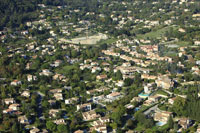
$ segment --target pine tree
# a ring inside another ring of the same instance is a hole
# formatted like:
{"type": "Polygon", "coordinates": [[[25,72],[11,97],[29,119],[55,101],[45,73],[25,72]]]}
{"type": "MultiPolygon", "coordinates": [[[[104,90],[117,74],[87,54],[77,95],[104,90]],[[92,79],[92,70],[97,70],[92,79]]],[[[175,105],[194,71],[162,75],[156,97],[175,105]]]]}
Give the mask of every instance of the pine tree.
{"type": "Polygon", "coordinates": [[[174,126],[174,122],[172,117],[171,115],[168,121],[169,128],[172,129],[174,126]]]}

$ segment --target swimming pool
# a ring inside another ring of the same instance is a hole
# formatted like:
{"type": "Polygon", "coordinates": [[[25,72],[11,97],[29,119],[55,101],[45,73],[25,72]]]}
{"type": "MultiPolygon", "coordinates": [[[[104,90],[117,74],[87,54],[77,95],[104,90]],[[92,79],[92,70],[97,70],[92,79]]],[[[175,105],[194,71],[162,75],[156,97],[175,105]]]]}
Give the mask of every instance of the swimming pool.
{"type": "Polygon", "coordinates": [[[166,122],[160,122],[162,121],[158,122],[157,121],[156,126],[162,126],[166,124],[166,122]]]}

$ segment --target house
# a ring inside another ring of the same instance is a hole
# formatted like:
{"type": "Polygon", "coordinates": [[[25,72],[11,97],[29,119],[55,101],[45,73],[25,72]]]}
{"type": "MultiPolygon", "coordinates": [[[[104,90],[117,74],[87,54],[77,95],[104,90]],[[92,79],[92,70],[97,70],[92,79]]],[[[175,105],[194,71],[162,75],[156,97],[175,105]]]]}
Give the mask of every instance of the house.
{"type": "Polygon", "coordinates": [[[48,103],[52,106],[56,104],[56,100],[48,100],[48,103]]]}
{"type": "Polygon", "coordinates": [[[105,124],[99,120],[95,120],[97,121],[94,121],[90,124],[93,126],[99,126],[105,124]]]}
{"type": "Polygon", "coordinates": [[[64,89],[69,90],[73,89],[72,88],[71,86],[64,86],[64,89]]]}
{"type": "Polygon", "coordinates": [[[47,129],[42,129],[42,132],[40,133],[48,133],[47,129]]]}
{"type": "Polygon", "coordinates": [[[55,117],[56,117],[58,112],[59,112],[59,109],[50,109],[49,111],[49,115],[55,117]]]}
{"type": "Polygon", "coordinates": [[[116,56],[120,56],[120,53],[116,53],[110,50],[102,50],[102,54],[103,53],[106,55],[116,56]]]}
{"type": "Polygon", "coordinates": [[[200,41],[194,41],[195,46],[196,45],[200,45],[200,41]]]}
{"type": "Polygon", "coordinates": [[[58,119],[54,120],[54,123],[58,125],[62,124],[66,125],[66,123],[64,119],[58,119]]]}
{"type": "Polygon", "coordinates": [[[193,14],[192,17],[200,17],[200,13],[198,14],[193,14]]]}
{"type": "Polygon", "coordinates": [[[107,123],[111,121],[110,120],[109,117],[105,116],[106,117],[100,117],[99,120],[100,121],[103,123],[107,123]]]}
{"type": "Polygon", "coordinates": [[[167,123],[170,117],[171,115],[172,117],[172,112],[164,111],[159,111],[155,112],[154,116],[154,120],[157,121],[165,123],[167,123]]]}
{"type": "Polygon", "coordinates": [[[154,101],[147,99],[149,100],[144,101],[143,105],[148,106],[149,106],[155,103],[154,101]]]}
{"type": "Polygon", "coordinates": [[[50,72],[51,71],[47,69],[43,69],[45,70],[42,70],[42,72],[38,74],[46,76],[50,76],[54,73],[50,72]]]}
{"type": "Polygon", "coordinates": [[[100,117],[99,120],[95,121],[92,121],[94,122],[90,125],[94,126],[98,126],[103,125],[111,121],[110,120],[108,117],[100,117]]]}
{"type": "Polygon", "coordinates": [[[122,80],[119,81],[115,84],[120,87],[122,87],[124,85],[124,81],[122,80]]]}
{"type": "Polygon", "coordinates": [[[181,47],[178,49],[182,52],[185,52],[185,48],[187,47],[181,47]]]}
{"type": "Polygon", "coordinates": [[[149,72],[153,70],[150,69],[142,68],[136,67],[136,71],[139,73],[147,73],[145,74],[149,73],[151,73],[149,72]]]}
{"type": "Polygon", "coordinates": [[[145,85],[144,86],[144,93],[146,94],[150,94],[154,88],[153,89],[153,84],[149,83],[145,85]]]}
{"type": "Polygon", "coordinates": [[[184,129],[188,129],[190,126],[192,121],[188,118],[180,118],[178,122],[179,125],[184,129]]]}
{"type": "Polygon", "coordinates": [[[15,112],[13,109],[6,109],[2,111],[4,112],[2,113],[7,114],[11,114],[15,112]]]}
{"type": "Polygon", "coordinates": [[[200,125],[199,123],[196,131],[196,133],[200,133],[200,125]]]}
{"type": "Polygon", "coordinates": [[[197,60],[196,63],[198,65],[200,65],[200,60],[197,60]]]}
{"type": "Polygon", "coordinates": [[[21,105],[18,104],[11,104],[9,107],[9,109],[11,109],[15,111],[19,110],[19,106],[21,105]]]}
{"type": "Polygon", "coordinates": [[[180,57],[181,57],[185,54],[183,52],[179,52],[178,55],[180,57]]]}
{"type": "Polygon", "coordinates": [[[124,106],[128,109],[133,109],[135,106],[131,104],[127,104],[124,106]]]}
{"type": "Polygon", "coordinates": [[[86,111],[90,111],[92,108],[91,103],[84,103],[86,104],[77,105],[77,111],[81,110],[86,111]]]}
{"type": "Polygon", "coordinates": [[[33,63],[27,63],[26,65],[26,69],[29,70],[31,68],[32,64],[33,63]]]}
{"type": "Polygon", "coordinates": [[[96,62],[91,62],[91,66],[97,66],[100,65],[96,62]]]}
{"type": "Polygon", "coordinates": [[[121,97],[122,96],[120,92],[114,92],[106,96],[111,102],[121,97]]]}
{"type": "Polygon", "coordinates": [[[28,31],[26,29],[25,31],[21,31],[22,36],[23,35],[27,35],[28,33],[28,31]]]}
{"type": "Polygon", "coordinates": [[[28,98],[30,97],[30,92],[29,91],[25,91],[20,95],[28,98]]]}
{"type": "Polygon", "coordinates": [[[59,74],[55,74],[53,77],[54,80],[63,80],[67,78],[63,75],[59,74]]]}
{"type": "Polygon", "coordinates": [[[121,65],[125,67],[130,67],[131,65],[131,63],[130,62],[126,62],[121,65]]]}
{"type": "Polygon", "coordinates": [[[186,30],[182,28],[179,28],[178,31],[184,33],[186,32],[186,30]]]}
{"type": "Polygon", "coordinates": [[[105,75],[97,75],[96,78],[98,80],[103,80],[107,78],[107,75],[103,74],[105,75]]]}
{"type": "Polygon", "coordinates": [[[123,75],[123,80],[128,79],[126,78],[134,79],[136,77],[133,75],[123,75]]]}
{"type": "Polygon", "coordinates": [[[94,94],[98,91],[95,89],[91,90],[87,90],[86,93],[90,95],[94,94]]]}
{"type": "Polygon", "coordinates": [[[90,128],[90,132],[96,131],[100,133],[107,133],[107,128],[106,124],[102,125],[96,126],[90,128]]]}
{"type": "Polygon", "coordinates": [[[37,128],[33,128],[35,129],[30,130],[30,133],[39,133],[41,131],[37,128]]]}
{"type": "Polygon", "coordinates": [[[157,102],[162,98],[158,95],[153,95],[155,96],[150,96],[149,95],[148,100],[154,101],[152,102],[157,102]]]}
{"type": "Polygon", "coordinates": [[[87,68],[87,69],[91,69],[92,67],[92,66],[88,64],[82,65],[80,63],[80,69],[83,70],[87,68]]]}
{"type": "Polygon", "coordinates": [[[147,98],[149,99],[145,101],[144,104],[145,105],[147,105],[148,106],[158,102],[161,97],[157,95],[153,95],[155,96],[150,96],[147,98]]]}
{"type": "Polygon", "coordinates": [[[94,73],[97,71],[101,71],[101,68],[99,67],[93,67],[91,72],[94,73]]]}
{"type": "Polygon", "coordinates": [[[31,22],[27,22],[26,25],[29,27],[31,27],[32,23],[31,22]]]}
{"type": "Polygon", "coordinates": [[[192,71],[199,71],[199,67],[197,66],[193,66],[192,69],[192,71]]]}
{"type": "Polygon", "coordinates": [[[110,88],[103,86],[99,87],[101,88],[96,89],[96,91],[101,92],[103,92],[110,89],[110,88]]]}
{"type": "Polygon", "coordinates": [[[136,101],[137,102],[141,102],[143,99],[139,97],[135,97],[130,101],[132,102],[136,101]]]}
{"type": "Polygon", "coordinates": [[[53,89],[49,91],[52,93],[62,93],[62,89],[53,89]]]}
{"type": "Polygon", "coordinates": [[[22,124],[30,124],[29,120],[28,119],[24,114],[23,116],[19,116],[18,118],[18,122],[20,122],[22,124]]]}
{"type": "Polygon", "coordinates": [[[104,99],[108,102],[113,102],[113,101],[118,99],[122,97],[122,94],[118,92],[113,92],[109,94],[105,97],[108,99],[104,99]]]}
{"type": "Polygon", "coordinates": [[[11,82],[11,85],[18,86],[16,85],[21,85],[22,84],[21,81],[15,80],[11,82]]]}
{"type": "Polygon", "coordinates": [[[106,67],[110,66],[110,64],[106,62],[104,62],[100,65],[104,66],[108,66],[106,67]]]}
{"type": "Polygon", "coordinates": [[[54,93],[54,98],[55,96],[56,100],[63,100],[63,96],[62,93],[54,93]]]}
{"type": "Polygon", "coordinates": [[[62,60],[56,60],[54,63],[55,68],[56,67],[60,66],[61,63],[62,65],[62,60]]]}
{"type": "Polygon", "coordinates": [[[83,63],[87,64],[92,62],[92,60],[90,59],[88,59],[83,61],[85,62],[83,63]]]}
{"type": "Polygon", "coordinates": [[[175,100],[176,100],[177,97],[173,97],[173,98],[168,99],[168,103],[173,105],[175,100]]]}
{"type": "Polygon", "coordinates": [[[104,95],[99,95],[101,96],[92,97],[93,103],[100,104],[98,103],[102,100],[104,100],[104,95]]]}
{"type": "Polygon", "coordinates": [[[73,133],[84,133],[84,131],[82,130],[78,130],[73,133]]]}
{"type": "Polygon", "coordinates": [[[87,121],[96,119],[101,116],[99,114],[98,116],[94,110],[89,110],[91,111],[85,112],[82,113],[83,119],[83,120],[87,121]]]}
{"type": "Polygon", "coordinates": [[[157,87],[160,87],[164,89],[168,89],[174,86],[174,82],[167,76],[163,75],[165,76],[159,76],[157,80],[155,81],[157,85],[157,87]]]}
{"type": "Polygon", "coordinates": [[[15,102],[14,98],[6,98],[8,99],[4,99],[5,104],[7,104],[7,105],[15,103],[15,102]]]}
{"type": "Polygon", "coordinates": [[[73,104],[73,103],[78,101],[78,98],[72,97],[74,98],[67,99],[65,100],[65,104],[73,104]]]}
{"type": "Polygon", "coordinates": [[[34,76],[29,74],[28,76],[27,74],[27,79],[29,82],[37,80],[37,76],[34,76]]]}

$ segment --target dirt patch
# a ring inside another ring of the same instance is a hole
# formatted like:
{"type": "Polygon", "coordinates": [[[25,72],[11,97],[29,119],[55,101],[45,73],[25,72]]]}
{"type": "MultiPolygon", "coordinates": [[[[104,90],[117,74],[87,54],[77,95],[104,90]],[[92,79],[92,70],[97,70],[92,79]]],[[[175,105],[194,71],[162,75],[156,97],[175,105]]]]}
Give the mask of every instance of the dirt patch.
{"type": "Polygon", "coordinates": [[[105,40],[108,39],[107,35],[100,33],[99,34],[91,36],[86,37],[82,37],[76,38],[70,40],[64,39],[63,38],[59,40],[62,42],[64,42],[76,44],[87,44],[92,45],[90,44],[95,44],[101,40],[105,40]]]}

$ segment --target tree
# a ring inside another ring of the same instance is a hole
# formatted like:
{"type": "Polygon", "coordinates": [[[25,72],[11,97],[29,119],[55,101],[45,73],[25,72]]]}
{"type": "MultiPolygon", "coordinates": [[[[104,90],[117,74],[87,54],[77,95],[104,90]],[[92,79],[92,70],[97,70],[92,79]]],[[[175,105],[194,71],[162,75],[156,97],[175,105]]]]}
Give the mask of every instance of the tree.
{"type": "Polygon", "coordinates": [[[80,78],[78,74],[74,74],[72,78],[73,81],[75,82],[79,82],[80,80],[80,78]]]}
{"type": "Polygon", "coordinates": [[[117,123],[115,122],[114,122],[109,125],[113,128],[111,129],[117,129],[117,123]]]}
{"type": "Polygon", "coordinates": [[[124,82],[125,86],[129,86],[133,83],[133,79],[127,78],[126,78],[124,82]]]}
{"type": "Polygon", "coordinates": [[[76,50],[72,50],[71,52],[71,56],[74,58],[76,58],[78,56],[78,52],[76,50]]]}
{"type": "Polygon", "coordinates": [[[124,115],[126,111],[124,106],[123,105],[119,105],[114,111],[111,116],[111,117],[114,121],[115,122],[120,125],[121,125],[121,124],[122,120],[121,122],[123,115],[124,115]]]}
{"type": "Polygon", "coordinates": [[[199,60],[200,60],[200,53],[197,53],[195,56],[196,59],[199,60]]]}
{"type": "Polygon", "coordinates": [[[144,123],[144,127],[147,128],[152,128],[154,126],[154,122],[153,119],[146,119],[144,123]]]}
{"type": "Polygon", "coordinates": [[[122,74],[119,70],[114,74],[113,79],[114,80],[122,80],[123,78],[122,74]]]}
{"type": "Polygon", "coordinates": [[[127,126],[129,129],[133,129],[134,128],[134,124],[133,120],[129,119],[127,122],[127,126]]]}
{"type": "Polygon", "coordinates": [[[179,97],[178,96],[174,102],[173,107],[174,112],[179,116],[187,114],[186,113],[186,107],[185,109],[186,104],[186,100],[183,98],[179,97]]]}
{"type": "Polygon", "coordinates": [[[173,127],[176,132],[179,128],[179,126],[177,122],[175,124],[174,122],[174,127],[173,127]]]}
{"type": "Polygon", "coordinates": [[[147,129],[146,128],[145,133],[155,133],[157,132],[152,129],[147,129]]]}
{"type": "Polygon", "coordinates": [[[70,129],[73,130],[74,130],[79,124],[76,118],[72,118],[72,120],[70,124],[70,129]]]}
{"type": "Polygon", "coordinates": [[[93,130],[92,133],[99,133],[95,130],[93,130]]]}
{"type": "Polygon", "coordinates": [[[57,126],[57,129],[59,133],[69,133],[69,130],[67,125],[61,124],[57,126]]]}
{"type": "Polygon", "coordinates": [[[47,129],[49,129],[51,131],[56,131],[57,127],[56,124],[51,121],[47,121],[46,125],[47,129]]]}
{"type": "Polygon", "coordinates": [[[19,128],[18,127],[20,126],[15,123],[12,125],[12,129],[11,129],[13,133],[19,133],[19,128]]]}
{"type": "Polygon", "coordinates": [[[38,118],[37,117],[34,123],[35,126],[37,127],[41,126],[40,119],[38,118]]]}
{"type": "Polygon", "coordinates": [[[174,126],[174,122],[172,117],[171,115],[168,121],[169,128],[172,129],[174,126]]]}
{"type": "Polygon", "coordinates": [[[100,49],[105,50],[106,50],[108,46],[106,45],[108,44],[104,43],[100,45],[100,49]]]}

